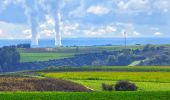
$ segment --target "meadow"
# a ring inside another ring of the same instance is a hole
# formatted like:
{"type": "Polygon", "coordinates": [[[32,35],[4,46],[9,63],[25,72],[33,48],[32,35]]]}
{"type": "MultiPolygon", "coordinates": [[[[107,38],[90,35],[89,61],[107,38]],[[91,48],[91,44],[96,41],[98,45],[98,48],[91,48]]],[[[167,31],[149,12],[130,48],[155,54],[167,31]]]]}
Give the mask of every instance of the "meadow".
{"type": "Polygon", "coordinates": [[[166,66],[161,66],[163,67],[157,66],[102,66],[100,67],[96,66],[94,67],[90,66],[86,66],[84,67],[50,67],[42,70],[42,72],[89,72],[89,71],[91,72],[96,71],[94,72],[99,71],[103,71],[110,72],[108,71],[117,72],[170,72],[170,67],[166,66]]]}
{"type": "Polygon", "coordinates": [[[71,93],[65,92],[0,92],[0,96],[1,100],[169,100],[170,94],[170,92],[158,92],[160,91],[154,92],[149,91],[147,92],[90,92],[92,93],[85,92],[79,93],[81,92],[69,92],[71,93]]]}
{"type": "Polygon", "coordinates": [[[46,73],[42,74],[43,76],[53,78],[65,79],[76,80],[108,80],[112,81],[125,80],[141,82],[159,82],[166,83],[170,82],[170,73],[168,72],[61,72],[57,73],[53,72],[55,73],[46,73]]]}
{"type": "Polygon", "coordinates": [[[20,53],[21,57],[20,63],[21,62],[27,62],[42,61],[46,61],[54,59],[60,59],[72,57],[75,55],[72,53],[52,53],[48,52],[50,53],[20,53]]]}
{"type": "Polygon", "coordinates": [[[126,80],[130,81],[134,83],[139,87],[138,91],[170,91],[170,73],[168,72],[163,71],[170,68],[166,67],[127,67],[123,67],[120,68],[135,68],[138,70],[129,70],[129,69],[121,71],[115,68],[117,68],[118,67],[96,67],[99,69],[97,70],[92,69],[91,72],[87,67],[85,68],[89,70],[87,71],[80,71],[76,69],[72,70],[72,72],[61,72],[61,70],[58,72],[39,72],[42,76],[50,78],[64,79],[72,81],[83,85],[90,88],[95,91],[102,91],[101,83],[110,84],[115,84],[117,81],[122,80],[126,80]],[[100,69],[98,68],[105,69],[105,71],[97,71],[100,69]],[[112,70],[108,71],[106,71],[107,68],[112,70]],[[114,68],[115,70],[113,70],[114,68]],[[156,69],[158,70],[155,70],[156,69]]]}
{"type": "MultiPolygon", "coordinates": [[[[16,84],[22,84],[18,80],[20,80],[25,83],[24,87],[25,86],[29,89],[33,87],[36,87],[36,85],[42,89],[41,86],[43,86],[48,87],[42,84],[50,85],[50,87],[52,83],[55,86],[52,82],[49,83],[45,81],[37,81],[39,82],[34,81],[34,80],[36,76],[36,80],[49,79],[64,80],[68,81],[66,82],[67,84],[69,80],[75,83],[85,87],[88,89],[92,90],[92,92],[64,92],[58,91],[51,92],[51,90],[47,92],[43,90],[43,92],[36,92],[36,90],[28,92],[27,93],[25,89],[23,92],[0,92],[0,99],[4,100],[31,100],[29,99],[36,100],[57,100],[111,100],[169,100],[170,96],[170,73],[165,71],[166,69],[169,70],[169,67],[148,67],[150,66],[142,67],[138,67],[120,66],[120,68],[124,68],[127,70],[120,71],[117,66],[109,67],[106,66],[102,67],[90,67],[76,68],[72,68],[62,67],[52,71],[51,70],[35,71],[20,72],[5,74],[3,77],[8,77],[9,75],[15,77],[21,77],[16,80],[16,82],[14,79],[10,79],[13,83],[14,80],[15,82],[14,87],[15,85],[16,84]],[[103,83],[108,84],[115,84],[115,83],[120,80],[128,80],[136,84],[138,88],[138,90],[133,92],[123,92],[113,91],[109,92],[102,90],[101,84],[103,83]],[[23,79],[29,79],[30,81],[30,77],[35,77],[31,79],[30,84],[26,83],[29,81],[23,81],[23,79]],[[85,68],[87,70],[85,71],[81,71],[85,68]],[[26,77],[28,78],[23,78],[22,76],[26,77]],[[65,71],[62,70],[65,69],[65,71]],[[135,70],[132,69],[134,68],[135,70]]],[[[4,83],[5,82],[0,80],[0,84],[4,83]]],[[[5,78],[6,81],[9,78],[5,78]]],[[[73,85],[73,84],[71,86],[75,87],[73,85]]],[[[53,88],[51,87],[51,89],[55,89],[53,88]]],[[[7,81],[10,82],[9,80],[7,81]]],[[[59,83],[54,83],[57,84],[59,83]]],[[[12,85],[7,85],[10,86],[12,85]]],[[[21,86],[23,85],[18,85],[21,86]]],[[[2,80],[2,76],[1,79],[2,80]]]]}

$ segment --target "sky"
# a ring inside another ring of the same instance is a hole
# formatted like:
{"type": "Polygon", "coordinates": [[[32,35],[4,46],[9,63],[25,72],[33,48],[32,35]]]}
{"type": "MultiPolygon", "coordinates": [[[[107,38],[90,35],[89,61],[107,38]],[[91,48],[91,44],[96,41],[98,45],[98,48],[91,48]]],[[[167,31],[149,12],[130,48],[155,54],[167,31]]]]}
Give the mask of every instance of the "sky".
{"type": "Polygon", "coordinates": [[[29,15],[30,14],[33,16],[37,17],[37,21],[38,35],[39,38],[54,38],[54,32],[53,28],[54,26],[54,22],[53,15],[49,12],[53,12],[53,14],[58,14],[55,12],[59,11],[61,15],[61,21],[60,25],[61,33],[63,38],[81,38],[85,37],[94,38],[107,38],[122,37],[124,32],[126,32],[128,37],[132,37],[136,38],[141,37],[170,37],[170,0],[0,0],[0,39],[29,39],[32,37],[31,30],[31,24],[30,20],[32,20],[29,15]],[[47,3],[43,4],[41,3],[42,1],[47,3]]]}

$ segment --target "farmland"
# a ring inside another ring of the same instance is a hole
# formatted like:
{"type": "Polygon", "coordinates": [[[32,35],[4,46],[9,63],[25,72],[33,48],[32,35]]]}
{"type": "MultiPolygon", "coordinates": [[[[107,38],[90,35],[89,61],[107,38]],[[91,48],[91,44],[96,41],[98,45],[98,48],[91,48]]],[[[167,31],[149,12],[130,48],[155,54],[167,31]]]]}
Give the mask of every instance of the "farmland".
{"type": "Polygon", "coordinates": [[[54,59],[61,59],[71,57],[75,55],[71,53],[21,53],[21,58],[20,62],[26,62],[41,61],[46,61],[54,59]]]}
{"type": "MultiPolygon", "coordinates": [[[[127,69],[129,70],[118,71],[116,66],[110,67],[105,66],[103,67],[84,67],[81,69],[79,68],[58,68],[58,70],[50,72],[50,70],[37,71],[29,72],[30,71],[24,72],[18,72],[14,73],[4,74],[3,77],[13,76],[14,77],[21,77],[17,79],[22,80],[26,78],[22,78],[24,77],[28,77],[26,79],[30,79],[29,77],[35,77],[42,79],[47,78],[60,80],[60,79],[74,82],[75,83],[88,88],[89,89],[93,90],[93,92],[55,92],[57,91],[51,92],[25,92],[0,92],[0,97],[3,99],[11,99],[16,100],[20,99],[25,100],[33,99],[37,100],[37,99],[41,100],[43,97],[43,100],[48,100],[49,98],[52,100],[58,99],[59,100],[89,100],[87,99],[96,100],[112,100],[114,97],[114,100],[120,100],[118,99],[127,100],[153,100],[151,99],[158,100],[168,100],[169,98],[170,92],[170,73],[165,71],[165,70],[170,68],[168,67],[142,67],[144,68],[139,67],[119,66],[122,68],[136,68],[137,70],[127,69]],[[102,90],[101,85],[102,83],[111,84],[115,84],[115,83],[120,80],[128,80],[136,84],[138,88],[138,91],[132,92],[118,92],[114,91],[110,92],[104,91],[102,90]],[[86,68],[86,71],[80,71],[84,68],[86,68]],[[113,69],[109,71],[112,67],[113,69]],[[61,70],[65,69],[65,71],[61,70]]],[[[29,88],[28,86],[36,86],[29,83],[23,83],[29,88]]],[[[38,86],[42,86],[38,82],[38,86]]],[[[16,82],[17,84],[21,84],[17,81],[16,82]]],[[[46,82],[44,80],[43,84],[45,84],[46,82]]],[[[48,84],[48,85],[53,83],[47,83],[48,84]]],[[[29,81],[32,82],[36,82],[34,81],[29,81]]],[[[5,82],[0,81],[3,83],[5,82]]],[[[6,80],[8,79],[7,77],[6,80]]]]}
{"type": "Polygon", "coordinates": [[[59,79],[55,79],[39,78],[29,78],[19,77],[21,78],[17,77],[0,77],[0,91],[61,91],[72,92],[70,91],[75,92],[89,92],[90,90],[83,86],[79,84],[74,83],[69,81],[59,79]]]}
{"type": "Polygon", "coordinates": [[[111,84],[115,84],[116,81],[123,80],[128,80],[134,82],[139,87],[139,91],[169,91],[170,89],[170,81],[169,76],[170,78],[170,73],[168,72],[61,72],[57,73],[43,73],[42,75],[46,77],[54,78],[65,79],[71,80],[71,81],[79,83],[93,89],[94,90],[98,91],[102,91],[101,84],[104,83],[111,84]]]}
{"type": "MultiPolygon", "coordinates": [[[[111,66],[113,65],[108,66],[106,65],[102,66],[84,65],[80,67],[76,66],[68,66],[62,67],[62,64],[69,62],[74,64],[78,62],[83,62],[87,63],[86,60],[93,60],[93,55],[97,61],[91,64],[95,64],[101,57],[105,57],[105,55],[111,55],[107,57],[109,58],[116,52],[119,54],[121,52],[123,53],[123,51],[117,51],[122,49],[122,47],[116,46],[99,46],[95,47],[64,47],[49,49],[37,49],[39,48],[21,49],[19,50],[21,57],[20,62],[28,64],[33,63],[34,67],[39,67],[45,64],[44,62],[49,60],[54,62],[47,62],[47,68],[35,71],[26,71],[7,73],[2,73],[0,79],[0,99],[12,99],[16,100],[20,99],[25,100],[33,99],[37,100],[57,100],[55,99],[62,100],[108,100],[120,100],[118,99],[127,100],[168,100],[170,97],[170,66],[133,66],[141,61],[136,60],[128,66],[125,65],[121,66],[111,66]],[[121,80],[125,80],[129,81],[133,83],[138,87],[137,91],[131,92],[124,92],[126,91],[119,92],[113,89],[110,93],[102,88],[102,84],[114,85],[121,80]],[[52,63],[61,63],[61,66],[53,66],[52,63]],[[56,61],[64,59],[64,61],[58,62],[56,61]],[[77,62],[73,62],[72,57],[77,62]],[[21,90],[23,92],[17,92],[21,90]],[[41,90],[43,92],[37,92],[41,90]],[[69,58],[65,60],[64,58],[69,58]],[[77,57],[76,59],[73,57],[77,57]]],[[[137,46],[131,47],[128,48],[135,49],[142,49],[137,46]]],[[[106,62],[110,59],[104,59],[106,62]]],[[[146,52],[146,56],[147,54],[150,52],[146,52]]]]}
{"type": "Polygon", "coordinates": [[[141,82],[162,82],[166,83],[170,82],[170,73],[168,72],[61,72],[59,73],[47,73],[43,74],[44,76],[54,78],[70,79],[75,80],[110,80],[114,81],[121,80],[125,80],[141,82]]]}
{"type": "MultiPolygon", "coordinates": [[[[60,59],[72,57],[76,54],[80,54],[91,53],[101,52],[106,50],[109,51],[117,50],[121,50],[124,48],[121,46],[98,46],[80,47],[74,46],[76,47],[65,47],[51,48],[47,49],[49,48],[41,48],[19,49],[17,50],[20,52],[21,58],[20,62],[31,62],[42,61],[46,61],[56,59],[60,59]]],[[[140,49],[144,47],[143,46],[137,47],[139,46],[128,46],[127,48],[135,49],[138,48],[140,49]]]]}
{"type": "Polygon", "coordinates": [[[69,93],[65,92],[4,92],[2,93],[1,91],[0,96],[1,100],[169,100],[169,98],[170,92],[161,92],[157,91],[159,92],[95,92],[89,93],[85,92],[81,93],[77,92],[72,93],[74,92],[69,93]]]}

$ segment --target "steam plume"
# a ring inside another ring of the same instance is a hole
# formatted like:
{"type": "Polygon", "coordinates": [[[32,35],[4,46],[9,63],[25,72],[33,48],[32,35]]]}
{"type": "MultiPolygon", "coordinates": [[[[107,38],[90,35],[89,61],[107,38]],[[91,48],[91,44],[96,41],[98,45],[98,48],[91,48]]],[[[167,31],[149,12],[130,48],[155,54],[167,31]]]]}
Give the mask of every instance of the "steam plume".
{"type": "Polygon", "coordinates": [[[31,45],[34,46],[38,46],[38,6],[36,0],[25,0],[25,3],[24,1],[23,6],[25,10],[25,15],[27,16],[28,20],[28,22],[30,26],[32,33],[32,40],[31,45]]]}
{"type": "Polygon", "coordinates": [[[54,20],[54,28],[55,40],[55,44],[56,46],[60,46],[62,45],[61,40],[61,13],[60,13],[62,8],[64,5],[64,4],[63,0],[49,0],[48,2],[45,0],[41,0],[40,3],[42,7],[47,13],[49,15],[51,15],[54,20]]]}
{"type": "MultiPolygon", "coordinates": [[[[66,1],[68,0],[6,0],[4,1],[8,1],[6,5],[5,6],[9,4],[13,4],[11,3],[18,5],[18,4],[21,5],[22,9],[23,7],[25,11],[25,15],[27,16],[28,20],[28,22],[30,26],[32,33],[32,46],[38,46],[38,37],[39,39],[38,34],[39,33],[38,30],[40,21],[39,17],[42,17],[40,13],[40,12],[42,13],[43,12],[45,17],[45,15],[50,15],[54,20],[54,27],[55,41],[55,45],[59,46],[63,45],[61,43],[61,13],[60,13],[63,6],[64,8],[65,2],[66,1]]],[[[4,6],[3,10],[5,8],[4,6]]],[[[1,8],[0,10],[2,10],[1,8]]]]}
{"type": "Polygon", "coordinates": [[[54,17],[55,21],[55,27],[54,25],[55,31],[55,45],[57,46],[61,46],[62,45],[61,40],[61,32],[60,28],[61,22],[61,16],[60,12],[57,12],[59,13],[54,16],[55,18],[54,17]]]}

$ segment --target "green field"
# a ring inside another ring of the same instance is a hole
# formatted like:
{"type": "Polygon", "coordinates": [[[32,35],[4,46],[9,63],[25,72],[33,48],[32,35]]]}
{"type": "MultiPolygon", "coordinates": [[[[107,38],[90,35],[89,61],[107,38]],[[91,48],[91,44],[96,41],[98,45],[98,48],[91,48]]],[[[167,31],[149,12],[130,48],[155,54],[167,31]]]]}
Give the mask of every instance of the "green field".
{"type": "MultiPolygon", "coordinates": [[[[24,62],[28,62],[43,61],[47,61],[51,59],[51,60],[56,59],[60,59],[65,58],[72,57],[76,54],[94,53],[98,52],[107,51],[121,50],[125,47],[121,46],[90,46],[82,47],[84,46],[78,47],[74,46],[76,47],[65,47],[49,48],[41,48],[19,49],[17,50],[19,51],[21,56],[21,60],[19,61],[24,62]]],[[[144,47],[142,46],[137,46],[133,45],[135,46],[128,46],[127,48],[135,49],[138,48],[140,49],[144,47]]]]}
{"type": "Polygon", "coordinates": [[[69,93],[63,92],[13,92],[15,93],[11,92],[1,92],[0,95],[1,100],[169,100],[170,96],[170,92],[96,92],[88,93],[84,92],[80,93],[78,92],[72,93],[74,92],[69,93]]]}
{"type": "Polygon", "coordinates": [[[58,73],[45,73],[41,75],[45,75],[43,76],[53,78],[58,78],[74,80],[108,80],[112,81],[125,80],[141,82],[162,82],[166,83],[170,82],[170,73],[168,72],[60,72],[58,73]]]}
{"type": "Polygon", "coordinates": [[[18,74],[20,77],[24,76],[42,78],[52,78],[68,80],[74,82],[78,83],[94,91],[92,92],[39,92],[0,92],[0,99],[3,100],[36,100],[57,100],[110,100],[170,100],[170,67],[161,67],[157,66],[153,67],[149,66],[142,67],[136,66],[138,67],[122,66],[113,66],[107,67],[109,66],[104,66],[102,67],[84,67],[80,68],[72,67],[74,68],[67,67],[63,67],[48,69],[40,71],[26,72],[15,73],[11,73],[9,74],[10,76],[15,75],[16,78],[18,74]],[[103,90],[102,89],[102,83],[109,84],[115,84],[120,80],[127,80],[132,82],[136,84],[138,88],[138,90],[133,92],[118,92],[113,90],[112,92],[107,92],[103,90]]]}
{"type": "Polygon", "coordinates": [[[46,61],[56,59],[60,59],[72,57],[75,55],[72,53],[22,53],[20,54],[21,56],[21,62],[27,62],[42,61],[46,61]]]}
{"type": "Polygon", "coordinates": [[[139,88],[138,91],[170,91],[170,73],[168,72],[56,72],[42,73],[41,71],[41,75],[46,77],[53,78],[58,78],[62,79],[71,80],[71,81],[79,83],[95,91],[102,91],[101,84],[103,83],[110,84],[114,84],[118,81],[121,80],[126,80],[134,82],[138,87],[139,88]]]}
{"type": "Polygon", "coordinates": [[[88,66],[86,67],[53,67],[47,68],[41,71],[44,72],[86,72],[90,71],[91,72],[96,71],[94,72],[98,71],[102,71],[111,72],[109,71],[116,72],[170,72],[170,67],[166,66],[168,67],[162,66],[163,67],[157,66],[107,66],[95,67],[91,67],[93,66],[89,67],[88,66]]]}
{"type": "MultiPolygon", "coordinates": [[[[134,82],[137,86],[138,87],[138,91],[170,91],[170,83],[165,83],[151,82],[134,82]]],[[[102,85],[102,83],[109,84],[114,84],[117,82],[115,81],[100,80],[71,80],[71,81],[79,83],[86,86],[86,87],[90,87],[89,88],[94,90],[95,91],[102,91],[101,83],[102,85]]]]}

